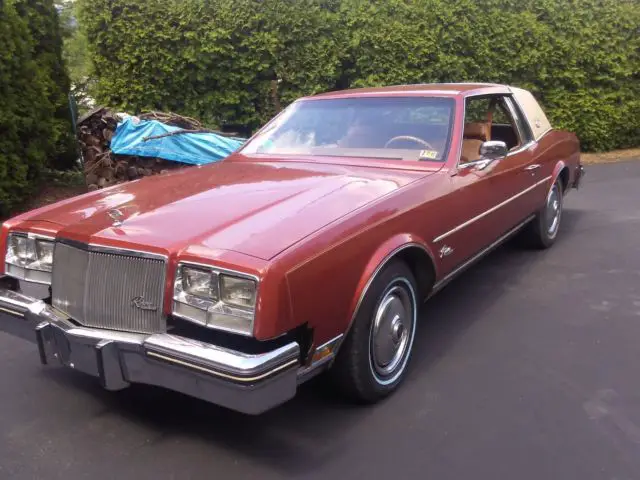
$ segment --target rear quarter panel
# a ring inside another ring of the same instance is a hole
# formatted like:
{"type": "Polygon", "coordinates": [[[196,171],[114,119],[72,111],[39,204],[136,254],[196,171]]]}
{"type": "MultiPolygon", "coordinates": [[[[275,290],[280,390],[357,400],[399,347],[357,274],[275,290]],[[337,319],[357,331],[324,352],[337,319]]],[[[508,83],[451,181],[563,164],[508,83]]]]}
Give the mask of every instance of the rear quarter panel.
{"type": "MultiPolygon", "coordinates": [[[[579,142],[575,134],[565,131],[552,129],[540,138],[536,143],[533,150],[533,162],[538,163],[542,165],[541,174],[541,178],[551,177],[547,185],[549,187],[557,180],[562,170],[566,167],[569,169],[569,178],[568,187],[570,187],[575,181],[580,163],[580,149],[579,142]]],[[[537,203],[542,206],[546,198],[548,188],[537,191],[537,203]]]]}

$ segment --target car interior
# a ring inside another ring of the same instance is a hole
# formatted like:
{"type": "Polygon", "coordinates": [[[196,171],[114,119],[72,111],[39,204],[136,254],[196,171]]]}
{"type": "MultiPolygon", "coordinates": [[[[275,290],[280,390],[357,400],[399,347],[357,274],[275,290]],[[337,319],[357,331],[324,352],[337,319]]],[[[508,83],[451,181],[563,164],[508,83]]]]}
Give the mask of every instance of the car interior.
{"type": "Polygon", "coordinates": [[[423,140],[433,149],[440,152],[445,148],[449,132],[449,125],[445,124],[396,123],[373,124],[355,129],[347,134],[339,143],[340,147],[358,148],[362,147],[375,148],[388,148],[391,140],[397,138],[392,148],[423,149],[428,147],[422,143],[406,138],[411,137],[423,140]]]}
{"type": "Polygon", "coordinates": [[[472,162],[481,159],[480,148],[485,141],[496,140],[505,142],[509,151],[518,147],[521,143],[515,123],[504,102],[504,97],[495,97],[491,98],[483,97],[473,97],[466,100],[466,112],[460,163],[472,162]]]}

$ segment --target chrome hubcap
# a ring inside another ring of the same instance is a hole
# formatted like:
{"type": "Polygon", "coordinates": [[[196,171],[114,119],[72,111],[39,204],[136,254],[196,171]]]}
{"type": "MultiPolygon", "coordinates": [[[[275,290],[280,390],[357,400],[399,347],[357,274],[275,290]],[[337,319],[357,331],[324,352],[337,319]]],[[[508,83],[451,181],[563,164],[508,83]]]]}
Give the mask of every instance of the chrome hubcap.
{"type": "Polygon", "coordinates": [[[547,232],[550,237],[554,237],[557,232],[560,223],[561,211],[561,204],[560,195],[557,184],[554,185],[549,193],[547,200],[546,212],[547,226],[547,232]]]}
{"type": "Polygon", "coordinates": [[[375,313],[371,331],[370,359],[373,371],[380,383],[391,383],[396,379],[406,363],[407,355],[410,349],[415,325],[415,309],[412,295],[404,286],[396,285],[389,289],[382,298],[375,313]]]}

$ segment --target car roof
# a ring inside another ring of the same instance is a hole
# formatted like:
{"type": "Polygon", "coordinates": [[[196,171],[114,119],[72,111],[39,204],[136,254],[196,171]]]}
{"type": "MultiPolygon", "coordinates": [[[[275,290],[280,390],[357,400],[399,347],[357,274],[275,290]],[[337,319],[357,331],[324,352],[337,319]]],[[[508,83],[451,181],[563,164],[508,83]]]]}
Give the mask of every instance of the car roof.
{"type": "Polygon", "coordinates": [[[318,94],[310,97],[304,97],[308,99],[337,98],[347,98],[365,96],[463,96],[489,94],[508,94],[512,92],[509,87],[505,85],[488,83],[432,83],[430,84],[414,84],[367,88],[358,88],[335,91],[318,94]]]}

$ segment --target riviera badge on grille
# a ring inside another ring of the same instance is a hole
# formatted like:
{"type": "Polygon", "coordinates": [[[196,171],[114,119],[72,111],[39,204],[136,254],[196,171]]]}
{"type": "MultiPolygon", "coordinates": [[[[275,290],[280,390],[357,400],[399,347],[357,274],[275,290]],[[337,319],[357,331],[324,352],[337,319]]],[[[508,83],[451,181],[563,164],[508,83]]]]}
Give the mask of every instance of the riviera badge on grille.
{"type": "Polygon", "coordinates": [[[152,311],[157,311],[158,307],[151,302],[145,300],[143,296],[136,296],[131,299],[131,305],[136,308],[143,310],[152,311]]]}

